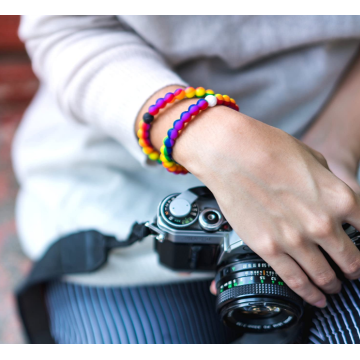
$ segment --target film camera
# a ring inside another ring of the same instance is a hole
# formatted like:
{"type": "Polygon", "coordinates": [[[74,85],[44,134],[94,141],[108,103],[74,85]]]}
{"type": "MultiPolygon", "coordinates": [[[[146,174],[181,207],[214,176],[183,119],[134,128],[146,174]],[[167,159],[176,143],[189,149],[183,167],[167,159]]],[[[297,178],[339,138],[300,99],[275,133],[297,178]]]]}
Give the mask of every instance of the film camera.
{"type": "MultiPolygon", "coordinates": [[[[159,205],[155,224],[145,224],[156,234],[155,248],[159,256],[160,263],[171,269],[181,271],[216,271],[216,286],[217,290],[216,309],[225,323],[229,326],[248,332],[268,332],[279,329],[287,329],[298,323],[304,311],[304,301],[288,287],[271,267],[248,247],[234,232],[222,213],[213,195],[207,187],[196,187],[179,194],[170,194],[159,205]]],[[[360,233],[349,224],[344,224],[344,229],[352,241],[358,246],[360,245],[360,233]]],[[[259,231],[259,242],[261,236],[259,231]]]]}

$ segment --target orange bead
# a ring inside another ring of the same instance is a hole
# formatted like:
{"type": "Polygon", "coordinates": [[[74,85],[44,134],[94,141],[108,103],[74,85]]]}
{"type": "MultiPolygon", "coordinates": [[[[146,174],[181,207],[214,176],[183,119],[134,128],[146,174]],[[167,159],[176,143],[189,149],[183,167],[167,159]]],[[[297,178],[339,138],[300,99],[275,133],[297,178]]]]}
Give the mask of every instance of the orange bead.
{"type": "Polygon", "coordinates": [[[169,168],[166,168],[171,172],[172,172],[176,171],[177,167],[175,164],[174,166],[173,166],[169,168]]]}
{"type": "Polygon", "coordinates": [[[227,95],[223,95],[223,100],[226,102],[230,102],[230,97],[227,95]]]}
{"type": "Polygon", "coordinates": [[[236,101],[232,98],[230,98],[230,102],[234,104],[236,104],[236,101]]]}
{"type": "Polygon", "coordinates": [[[142,138],[140,138],[139,141],[139,145],[142,147],[146,147],[150,145],[150,142],[149,141],[142,138]]]}
{"type": "Polygon", "coordinates": [[[152,147],[145,147],[142,149],[144,153],[148,155],[149,154],[155,151],[154,150],[152,147]]]}
{"type": "Polygon", "coordinates": [[[137,133],[138,138],[146,138],[144,139],[148,138],[149,134],[149,132],[142,130],[144,129],[139,129],[137,133]]]}
{"type": "Polygon", "coordinates": [[[179,91],[179,92],[175,94],[175,98],[178,100],[180,100],[184,99],[185,95],[185,91],[183,90],[179,91]]]}
{"type": "Polygon", "coordinates": [[[214,95],[215,94],[213,90],[209,89],[206,90],[206,95],[214,95]]]}

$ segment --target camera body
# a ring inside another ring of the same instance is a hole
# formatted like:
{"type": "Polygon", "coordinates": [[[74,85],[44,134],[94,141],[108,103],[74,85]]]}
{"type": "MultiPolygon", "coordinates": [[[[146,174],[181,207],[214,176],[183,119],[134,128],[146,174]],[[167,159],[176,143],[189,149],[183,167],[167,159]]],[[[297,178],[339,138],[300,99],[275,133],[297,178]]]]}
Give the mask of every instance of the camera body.
{"type": "MultiPolygon", "coordinates": [[[[215,276],[217,292],[216,309],[222,319],[228,326],[248,332],[265,332],[286,329],[298,323],[303,313],[304,307],[304,301],[288,287],[271,267],[248,247],[240,237],[234,232],[222,213],[213,195],[207,187],[195,187],[187,190],[180,194],[172,194],[166,197],[159,205],[155,224],[146,223],[155,235],[155,247],[161,264],[173,270],[182,271],[217,271],[215,276]]],[[[360,233],[350,225],[345,224],[344,229],[355,244],[360,246],[360,233]]],[[[259,231],[259,241],[261,241],[261,231],[259,231]]]]}

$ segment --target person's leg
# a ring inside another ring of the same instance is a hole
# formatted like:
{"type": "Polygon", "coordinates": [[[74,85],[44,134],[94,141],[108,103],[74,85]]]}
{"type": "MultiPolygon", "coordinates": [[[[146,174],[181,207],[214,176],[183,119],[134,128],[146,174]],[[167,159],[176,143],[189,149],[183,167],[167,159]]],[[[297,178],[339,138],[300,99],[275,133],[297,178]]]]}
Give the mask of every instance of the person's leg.
{"type": "Polygon", "coordinates": [[[316,309],[309,320],[311,323],[307,332],[307,337],[302,341],[314,344],[344,344],[360,343],[360,279],[354,281],[344,280],[341,293],[327,297],[328,306],[324,309],[316,309]]]}
{"type": "Polygon", "coordinates": [[[230,343],[236,340],[239,335],[222,324],[215,310],[215,297],[208,292],[210,281],[195,281],[162,285],[127,287],[91,287],[56,281],[48,285],[46,292],[46,298],[52,335],[57,343],[197,343],[230,343]]]}

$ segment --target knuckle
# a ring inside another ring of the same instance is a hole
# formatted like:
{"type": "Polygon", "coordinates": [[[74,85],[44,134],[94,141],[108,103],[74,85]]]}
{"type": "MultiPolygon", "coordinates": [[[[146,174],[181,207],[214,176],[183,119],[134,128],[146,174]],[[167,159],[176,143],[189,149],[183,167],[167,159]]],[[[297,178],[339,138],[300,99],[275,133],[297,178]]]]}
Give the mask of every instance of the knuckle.
{"type": "Polygon", "coordinates": [[[340,196],[340,209],[346,214],[347,214],[353,210],[358,204],[357,203],[357,199],[355,194],[347,185],[342,183],[341,185],[341,189],[343,189],[339,192],[340,196]]]}
{"type": "Polygon", "coordinates": [[[327,271],[320,273],[315,276],[316,281],[315,282],[317,286],[322,287],[328,287],[328,286],[333,284],[336,280],[336,276],[334,272],[332,271],[327,271]]]}
{"type": "Polygon", "coordinates": [[[261,248],[261,252],[262,256],[267,257],[273,257],[279,254],[280,250],[278,245],[275,240],[274,240],[270,238],[269,239],[264,241],[262,244],[261,248]]]}
{"type": "Polygon", "coordinates": [[[296,292],[304,290],[309,283],[308,279],[304,277],[290,277],[286,280],[286,284],[292,289],[296,292]]]}
{"type": "Polygon", "coordinates": [[[332,220],[329,216],[325,215],[321,216],[315,217],[314,221],[309,224],[308,227],[308,231],[312,237],[316,238],[323,239],[331,237],[334,232],[334,224],[332,220]]]}
{"type": "Polygon", "coordinates": [[[292,248],[298,249],[303,247],[305,242],[303,238],[299,236],[293,236],[291,242],[292,248]]]}
{"type": "Polygon", "coordinates": [[[356,258],[356,259],[348,263],[346,268],[345,273],[348,277],[353,278],[358,278],[360,275],[360,259],[358,258],[356,258]]]}

